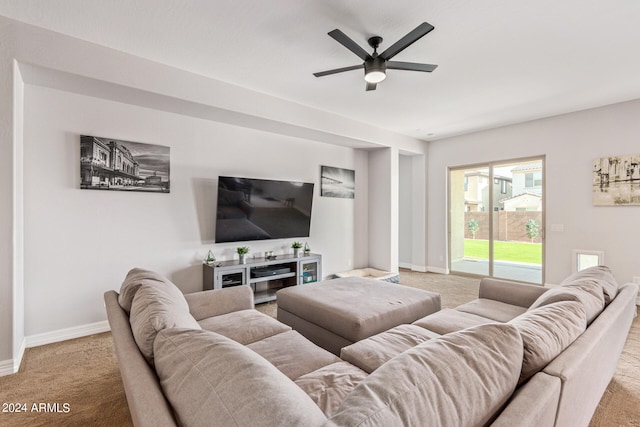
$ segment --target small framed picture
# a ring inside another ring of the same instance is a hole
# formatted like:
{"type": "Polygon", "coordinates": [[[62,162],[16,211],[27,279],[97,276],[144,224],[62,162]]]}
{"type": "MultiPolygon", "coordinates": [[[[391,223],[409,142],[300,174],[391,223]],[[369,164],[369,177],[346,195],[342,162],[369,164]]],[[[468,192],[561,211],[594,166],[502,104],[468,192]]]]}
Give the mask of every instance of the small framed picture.
{"type": "Polygon", "coordinates": [[[355,171],[353,170],[321,165],[321,197],[327,197],[342,198],[355,199],[355,171]]]}

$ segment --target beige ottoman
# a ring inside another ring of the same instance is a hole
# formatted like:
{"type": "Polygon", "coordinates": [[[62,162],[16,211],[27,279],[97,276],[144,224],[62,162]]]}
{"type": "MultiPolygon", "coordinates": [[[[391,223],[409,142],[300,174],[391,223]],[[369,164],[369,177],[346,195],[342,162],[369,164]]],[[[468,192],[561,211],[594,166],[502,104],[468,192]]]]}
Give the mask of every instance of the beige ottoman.
{"type": "Polygon", "coordinates": [[[277,319],[288,325],[319,346],[338,355],[343,347],[402,324],[407,324],[440,310],[441,302],[439,294],[372,279],[353,277],[348,277],[323,281],[313,284],[288,287],[277,292],[277,319]]]}

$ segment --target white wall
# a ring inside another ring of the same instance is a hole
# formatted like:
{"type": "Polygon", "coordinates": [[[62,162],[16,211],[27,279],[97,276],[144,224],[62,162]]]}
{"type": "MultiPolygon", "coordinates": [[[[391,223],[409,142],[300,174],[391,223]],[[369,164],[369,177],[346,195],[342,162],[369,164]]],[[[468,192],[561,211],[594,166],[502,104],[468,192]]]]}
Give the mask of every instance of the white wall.
{"type": "Polygon", "coordinates": [[[399,179],[398,228],[398,258],[400,267],[423,272],[427,271],[426,256],[426,203],[426,155],[409,155],[399,154],[399,170],[398,175],[399,179]]]}
{"type": "Polygon", "coordinates": [[[403,155],[400,155],[399,160],[399,247],[398,251],[399,259],[399,266],[405,268],[411,268],[413,264],[413,221],[412,217],[413,191],[413,182],[412,157],[403,155]]]}
{"type": "Polygon", "coordinates": [[[399,155],[397,150],[393,148],[386,148],[369,151],[369,186],[368,190],[369,204],[368,214],[369,226],[369,257],[367,265],[361,265],[357,267],[371,267],[387,271],[398,271],[398,240],[399,180],[398,175],[399,155]]]}
{"type": "Polygon", "coordinates": [[[611,267],[618,281],[625,282],[640,274],[638,262],[637,247],[640,237],[640,229],[635,225],[640,215],[640,207],[593,207],[592,202],[592,158],[639,153],[638,136],[640,132],[640,99],[609,106],[529,122],[471,134],[430,143],[428,166],[428,227],[427,236],[429,269],[443,269],[447,267],[447,168],[475,163],[531,156],[546,155],[546,283],[557,283],[571,273],[571,257],[573,249],[600,250],[605,252],[605,263],[611,267]],[[564,225],[564,232],[551,231],[551,224],[564,225]]]}
{"type": "MultiPolygon", "coordinates": [[[[167,275],[185,292],[202,290],[202,260],[211,247],[218,259],[233,259],[236,243],[214,245],[215,199],[218,174],[316,182],[309,244],[314,251],[323,254],[324,275],[345,270],[354,250],[355,226],[355,204],[350,200],[319,197],[320,164],[326,164],[353,169],[360,175],[366,152],[172,114],[36,86],[27,85],[25,92],[24,178],[25,230],[26,336],[33,335],[104,320],[102,293],[109,289],[117,289],[129,269],[137,266],[151,269],[167,275]],[[138,193],[86,190],[79,190],[79,138],[81,134],[107,137],[169,146],[171,150],[171,192],[167,194],[138,193]]],[[[248,243],[252,251],[290,252],[291,239],[248,243]]],[[[366,192],[366,182],[358,182],[358,190],[366,192]]]]}

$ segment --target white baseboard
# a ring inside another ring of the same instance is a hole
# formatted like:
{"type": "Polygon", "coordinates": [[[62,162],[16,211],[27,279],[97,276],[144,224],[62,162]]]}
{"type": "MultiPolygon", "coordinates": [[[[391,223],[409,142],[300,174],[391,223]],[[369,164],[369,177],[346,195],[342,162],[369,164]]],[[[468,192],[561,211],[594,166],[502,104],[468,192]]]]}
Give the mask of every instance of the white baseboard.
{"type": "Polygon", "coordinates": [[[27,348],[58,342],[70,339],[78,338],[90,335],[109,331],[110,329],[108,321],[97,322],[80,326],[62,329],[45,333],[28,336],[25,339],[27,348]]]}
{"type": "Polygon", "coordinates": [[[448,274],[450,273],[448,268],[443,268],[427,266],[419,266],[408,263],[399,263],[399,267],[402,268],[408,269],[412,271],[421,272],[423,273],[430,272],[442,274],[448,274]]]}
{"type": "Polygon", "coordinates": [[[402,262],[398,264],[400,268],[408,269],[412,271],[421,272],[427,272],[428,268],[424,266],[420,266],[414,265],[410,263],[402,263],[402,262]]]}
{"type": "Polygon", "coordinates": [[[448,268],[444,268],[429,266],[426,271],[429,272],[442,274],[446,274],[446,275],[450,274],[450,272],[448,268]]]}
{"type": "Polygon", "coordinates": [[[8,359],[10,360],[0,361],[0,377],[3,376],[14,374],[17,372],[17,368],[16,370],[15,365],[16,364],[14,359],[8,359]]]}
{"type": "Polygon", "coordinates": [[[2,376],[11,375],[17,373],[20,367],[21,362],[25,351],[25,340],[23,340],[19,350],[16,358],[3,361],[0,361],[0,377],[2,376]]]}

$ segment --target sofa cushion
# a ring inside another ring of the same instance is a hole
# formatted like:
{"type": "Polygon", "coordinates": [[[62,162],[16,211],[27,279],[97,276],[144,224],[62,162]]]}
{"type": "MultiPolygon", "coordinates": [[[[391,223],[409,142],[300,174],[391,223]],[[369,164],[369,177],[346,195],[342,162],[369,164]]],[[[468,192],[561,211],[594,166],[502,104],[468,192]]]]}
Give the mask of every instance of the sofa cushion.
{"type": "Polygon", "coordinates": [[[586,280],[596,281],[602,287],[606,306],[614,299],[618,292],[619,286],[610,269],[605,266],[594,266],[575,273],[563,280],[560,285],[563,286],[586,280]]]}
{"type": "Polygon", "coordinates": [[[131,307],[130,320],[131,327],[134,338],[141,352],[149,364],[154,365],[153,344],[158,332],[167,328],[182,328],[201,329],[198,323],[184,306],[179,299],[174,298],[173,294],[164,287],[160,287],[153,285],[142,285],[137,290],[131,307]]]}
{"type": "Polygon", "coordinates": [[[474,326],[490,323],[495,323],[495,321],[490,319],[473,314],[463,312],[452,309],[446,308],[416,321],[413,324],[427,329],[438,334],[443,335],[453,332],[458,331],[474,326]]]}
{"type": "Polygon", "coordinates": [[[172,296],[176,299],[176,303],[183,305],[188,311],[188,305],[182,292],[170,281],[165,277],[155,272],[139,268],[134,268],[129,271],[122,284],[119,292],[118,301],[122,308],[129,314],[131,310],[131,306],[135,295],[139,288],[143,285],[161,287],[166,290],[167,294],[172,296]]]}
{"type": "Polygon", "coordinates": [[[416,325],[411,325],[403,324],[355,343],[346,347],[342,348],[340,358],[358,367],[368,373],[372,372],[386,362],[401,353],[423,342],[441,335],[416,325]]]}
{"type": "Polygon", "coordinates": [[[254,309],[246,309],[204,319],[199,322],[202,328],[225,336],[233,340],[245,345],[283,332],[290,331],[291,327],[285,325],[271,317],[254,309]]]}
{"type": "Polygon", "coordinates": [[[565,301],[546,305],[530,310],[509,322],[516,327],[522,336],[524,352],[520,382],[524,382],[544,367],[572,343],[586,330],[586,313],[581,303],[573,301],[565,301]]]}
{"type": "Polygon", "coordinates": [[[482,298],[477,299],[457,307],[456,310],[477,315],[500,322],[507,322],[525,312],[527,308],[498,301],[482,298]]]}
{"type": "Polygon", "coordinates": [[[354,365],[343,361],[340,361],[321,368],[304,375],[296,379],[295,382],[320,408],[327,417],[333,415],[344,399],[360,382],[366,378],[368,374],[354,365]]]}
{"type": "Polygon", "coordinates": [[[508,324],[490,324],[471,328],[427,341],[393,358],[367,377],[345,399],[331,420],[337,425],[378,426],[406,425],[427,426],[445,425],[452,426],[478,426],[487,424],[502,407],[514,391],[520,374],[523,351],[521,338],[516,328],[508,324]]]}
{"type": "Polygon", "coordinates": [[[285,332],[257,341],[248,345],[248,348],[259,354],[281,371],[289,378],[293,380],[303,375],[330,364],[335,363],[341,360],[332,353],[317,346],[297,332],[292,330],[285,332]]]}
{"type": "Polygon", "coordinates": [[[551,288],[539,297],[528,309],[531,310],[546,305],[562,301],[575,301],[581,303],[586,313],[588,325],[604,310],[604,296],[601,288],[595,282],[587,283],[576,283],[570,285],[558,286],[551,288]]]}
{"type": "Polygon", "coordinates": [[[246,347],[221,335],[204,330],[165,329],[159,333],[155,343],[156,370],[164,393],[174,410],[179,425],[192,426],[220,425],[239,426],[284,426],[288,425],[319,426],[326,422],[326,417],[314,402],[297,386],[267,361],[246,347]]]}

